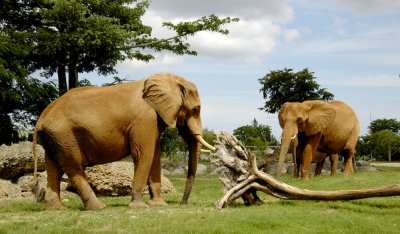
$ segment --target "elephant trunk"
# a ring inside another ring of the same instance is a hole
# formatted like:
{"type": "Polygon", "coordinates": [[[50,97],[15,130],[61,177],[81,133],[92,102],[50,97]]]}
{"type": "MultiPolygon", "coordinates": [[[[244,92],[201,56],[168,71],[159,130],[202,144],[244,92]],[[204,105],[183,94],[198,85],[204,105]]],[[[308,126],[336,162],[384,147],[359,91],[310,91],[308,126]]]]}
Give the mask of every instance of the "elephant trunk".
{"type": "Polygon", "coordinates": [[[278,176],[282,173],[282,169],[287,156],[287,155],[291,141],[296,137],[297,133],[297,126],[290,125],[286,124],[283,129],[282,137],[282,141],[279,158],[277,170],[277,174],[278,176]]]}
{"type": "Polygon", "coordinates": [[[189,145],[189,152],[188,167],[187,178],[183,196],[181,202],[181,204],[186,204],[190,195],[194,181],[195,181],[195,177],[197,170],[197,166],[200,153],[201,149],[201,145],[199,141],[197,141],[197,139],[193,137],[191,137],[189,145]]]}

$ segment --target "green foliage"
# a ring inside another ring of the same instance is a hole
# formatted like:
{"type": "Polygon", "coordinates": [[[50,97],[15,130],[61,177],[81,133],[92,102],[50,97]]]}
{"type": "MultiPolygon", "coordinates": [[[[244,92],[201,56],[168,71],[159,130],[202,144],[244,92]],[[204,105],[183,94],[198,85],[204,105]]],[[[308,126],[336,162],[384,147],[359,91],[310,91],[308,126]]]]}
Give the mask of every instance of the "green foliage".
{"type": "Polygon", "coordinates": [[[369,128],[369,133],[359,138],[356,147],[356,156],[363,157],[371,159],[371,157],[377,160],[400,160],[400,122],[395,119],[378,119],[371,122],[369,128]]]}
{"type": "MultiPolygon", "coordinates": [[[[0,233],[133,233],[259,233],[390,233],[398,233],[400,210],[399,205],[400,197],[373,198],[353,201],[303,201],[275,199],[258,191],[259,196],[264,200],[265,204],[256,206],[245,206],[240,199],[221,211],[214,208],[214,203],[221,198],[223,194],[218,176],[198,175],[187,206],[179,204],[185,185],[185,176],[169,176],[178,193],[162,195],[170,205],[163,207],[151,207],[147,209],[128,209],[127,205],[130,201],[131,197],[103,197],[99,198],[108,206],[105,210],[91,212],[83,211],[81,202],[77,197],[63,201],[69,210],[64,211],[45,211],[43,205],[28,201],[1,202],[0,207],[0,233]]],[[[323,175],[315,178],[306,183],[295,179],[290,176],[282,177],[285,182],[302,188],[330,190],[378,187],[397,183],[400,179],[400,173],[374,172],[356,173],[348,177],[323,175]]],[[[145,195],[144,199],[149,199],[149,195],[145,195]]]]}
{"type": "Polygon", "coordinates": [[[0,107],[1,111],[0,116],[0,144],[4,143],[9,144],[11,143],[14,122],[21,126],[26,126],[34,123],[35,119],[44,109],[49,103],[57,97],[57,88],[53,82],[43,83],[36,79],[31,78],[27,76],[28,72],[23,62],[28,54],[25,47],[14,43],[7,37],[0,35],[0,107]]]}
{"type": "Polygon", "coordinates": [[[216,137],[210,130],[206,128],[207,129],[203,129],[202,133],[203,135],[203,139],[208,143],[211,145],[214,145],[214,140],[215,142],[216,137]]]}
{"type": "Polygon", "coordinates": [[[381,130],[361,137],[358,142],[356,147],[357,155],[360,156],[364,156],[371,157],[377,160],[390,160],[388,161],[396,160],[400,160],[400,136],[389,130],[381,130]]]}
{"type": "Polygon", "coordinates": [[[177,128],[167,128],[162,134],[160,139],[161,151],[162,155],[166,156],[172,161],[174,155],[176,155],[179,150],[184,151],[186,146],[183,142],[184,141],[180,138],[179,133],[177,128]]]}
{"type": "Polygon", "coordinates": [[[141,19],[150,5],[150,0],[121,0],[117,1],[99,0],[30,0],[24,1],[9,0],[3,1],[0,11],[0,29],[15,42],[30,48],[28,62],[31,71],[43,69],[44,75],[49,76],[58,73],[60,93],[64,93],[66,89],[65,73],[68,69],[70,88],[74,88],[78,83],[78,73],[96,71],[103,75],[115,73],[115,65],[120,61],[128,59],[144,61],[148,61],[155,58],[150,52],[166,50],[179,55],[189,54],[196,55],[196,51],[190,50],[190,44],[186,43],[187,36],[191,36],[200,31],[213,31],[218,33],[227,34],[227,30],[221,28],[222,25],[238,21],[238,18],[222,18],[212,15],[188,22],[182,22],[175,24],[168,22],[162,24],[176,34],[169,38],[156,38],[152,36],[152,27],[143,24],[141,19]]]}
{"type": "Polygon", "coordinates": [[[259,151],[263,151],[266,147],[270,145],[274,145],[277,143],[276,141],[271,134],[271,130],[270,126],[263,125],[258,123],[256,119],[254,119],[252,123],[252,125],[247,125],[237,128],[233,131],[233,135],[246,146],[255,146],[255,148],[259,151]]]}
{"type": "Polygon", "coordinates": [[[264,107],[259,108],[269,113],[277,113],[285,102],[302,102],[306,100],[333,100],[334,95],[326,90],[325,88],[320,88],[320,85],[315,80],[314,73],[309,71],[308,68],[298,72],[295,72],[291,69],[285,68],[282,70],[275,70],[271,71],[258,80],[262,87],[260,91],[263,95],[263,97],[266,101],[264,107]]]}
{"type": "Polygon", "coordinates": [[[378,119],[371,122],[369,127],[370,133],[373,133],[384,130],[389,130],[399,135],[400,135],[400,122],[395,119],[387,119],[383,118],[385,119],[378,119]]]}

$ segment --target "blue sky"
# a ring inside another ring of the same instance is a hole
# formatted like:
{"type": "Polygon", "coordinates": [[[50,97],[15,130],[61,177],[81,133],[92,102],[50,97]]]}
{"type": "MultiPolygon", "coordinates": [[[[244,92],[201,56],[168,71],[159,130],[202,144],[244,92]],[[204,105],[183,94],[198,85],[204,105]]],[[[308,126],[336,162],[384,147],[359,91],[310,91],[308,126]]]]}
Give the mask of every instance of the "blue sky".
{"type": "MultiPolygon", "coordinates": [[[[276,114],[268,114],[257,109],[264,103],[258,80],[271,70],[291,68],[297,71],[306,68],[315,73],[317,83],[335,95],[335,99],[348,103],[355,111],[359,118],[361,126],[361,135],[366,134],[370,120],[382,118],[394,118],[400,121],[400,0],[324,0],[320,1],[302,0],[295,1],[253,0],[226,0],[204,1],[153,0],[143,20],[147,24],[153,27],[153,34],[161,38],[166,37],[172,34],[160,26],[162,21],[176,22],[193,19],[214,13],[220,16],[239,17],[241,21],[227,26],[231,33],[226,36],[208,32],[202,32],[188,39],[194,49],[198,52],[199,56],[178,56],[164,52],[156,54],[156,59],[148,63],[133,61],[125,61],[117,65],[118,77],[137,80],[159,72],[172,72],[184,77],[197,84],[202,100],[202,113],[203,127],[219,131],[223,130],[231,132],[238,127],[249,124],[255,117],[259,123],[271,126],[274,137],[279,137],[281,132],[276,114]]],[[[102,78],[95,73],[81,74],[80,78],[87,78],[93,83],[98,84],[110,81],[112,76],[102,78]]]]}

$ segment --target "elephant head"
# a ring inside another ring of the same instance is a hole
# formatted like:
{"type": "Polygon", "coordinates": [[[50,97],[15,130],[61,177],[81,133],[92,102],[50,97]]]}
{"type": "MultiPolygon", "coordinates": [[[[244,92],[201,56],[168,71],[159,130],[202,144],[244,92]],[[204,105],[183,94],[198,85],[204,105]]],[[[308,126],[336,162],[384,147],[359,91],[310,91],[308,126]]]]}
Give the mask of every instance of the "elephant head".
{"type": "Polygon", "coordinates": [[[192,188],[197,168],[197,164],[201,148],[202,145],[215,152],[215,148],[207,143],[202,137],[202,129],[200,113],[201,109],[200,98],[196,86],[192,83],[182,78],[172,74],[157,74],[148,78],[144,84],[143,97],[149,105],[153,107],[158,114],[168,126],[173,128],[177,127],[181,136],[188,145],[189,151],[189,158],[187,179],[184,194],[181,203],[186,204],[192,188]]]}
{"type": "Polygon", "coordinates": [[[296,102],[288,102],[283,105],[278,116],[280,125],[283,130],[282,135],[282,142],[277,171],[277,175],[281,174],[282,169],[291,142],[299,133],[303,133],[307,136],[311,136],[322,132],[335,120],[336,112],[328,103],[321,101],[306,101],[302,103],[296,102]]]}

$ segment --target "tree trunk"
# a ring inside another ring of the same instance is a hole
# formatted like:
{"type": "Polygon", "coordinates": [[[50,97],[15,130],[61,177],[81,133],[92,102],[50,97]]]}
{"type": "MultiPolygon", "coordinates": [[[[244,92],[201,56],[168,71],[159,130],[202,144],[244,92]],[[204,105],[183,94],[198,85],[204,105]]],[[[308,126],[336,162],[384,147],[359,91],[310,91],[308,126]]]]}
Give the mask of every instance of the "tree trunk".
{"type": "Polygon", "coordinates": [[[68,89],[67,90],[66,74],[66,70],[64,65],[59,65],[57,70],[58,76],[59,96],[61,96],[65,93],[66,93],[68,89]]]}
{"type": "Polygon", "coordinates": [[[391,157],[392,159],[391,154],[391,145],[389,142],[388,149],[388,159],[390,163],[391,161],[391,157]]]}
{"type": "Polygon", "coordinates": [[[223,185],[225,194],[221,200],[216,203],[216,208],[221,209],[226,205],[231,203],[241,196],[245,203],[250,205],[261,202],[255,191],[261,191],[265,193],[282,199],[305,200],[350,200],[374,197],[395,196],[400,194],[400,184],[393,185],[377,188],[353,190],[325,191],[316,191],[297,188],[289,185],[277,180],[271,176],[258,170],[255,157],[252,153],[248,152],[241,142],[239,142],[236,138],[225,133],[217,134],[216,145],[217,151],[211,155],[211,162],[219,166],[226,166],[227,172],[223,173],[220,178],[223,185]]]}
{"type": "Polygon", "coordinates": [[[68,65],[69,79],[69,89],[72,89],[78,87],[78,73],[77,69],[76,62],[72,62],[68,65]]]}

